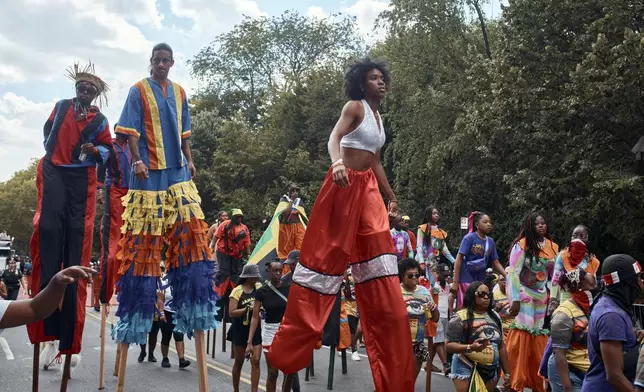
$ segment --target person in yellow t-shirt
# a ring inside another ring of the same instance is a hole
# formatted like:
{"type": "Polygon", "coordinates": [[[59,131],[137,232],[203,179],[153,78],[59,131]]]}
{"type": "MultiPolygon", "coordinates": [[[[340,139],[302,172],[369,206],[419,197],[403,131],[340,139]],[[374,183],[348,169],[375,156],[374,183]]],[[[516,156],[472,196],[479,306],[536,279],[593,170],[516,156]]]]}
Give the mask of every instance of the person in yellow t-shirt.
{"type": "Polygon", "coordinates": [[[580,392],[585,374],[590,366],[587,345],[588,322],[590,313],[591,296],[587,288],[594,287],[595,282],[594,276],[583,269],[579,268],[562,275],[559,283],[561,288],[571,294],[571,298],[562,302],[554,312],[551,321],[551,333],[553,352],[548,362],[548,378],[553,392],[564,391],[571,391],[580,392]]]}
{"type": "Polygon", "coordinates": [[[507,337],[507,333],[511,324],[514,320],[514,318],[509,312],[511,304],[506,293],[506,285],[507,281],[505,277],[501,275],[498,279],[498,285],[494,288],[493,292],[493,296],[495,304],[495,309],[501,318],[503,326],[504,335],[507,337]]]}

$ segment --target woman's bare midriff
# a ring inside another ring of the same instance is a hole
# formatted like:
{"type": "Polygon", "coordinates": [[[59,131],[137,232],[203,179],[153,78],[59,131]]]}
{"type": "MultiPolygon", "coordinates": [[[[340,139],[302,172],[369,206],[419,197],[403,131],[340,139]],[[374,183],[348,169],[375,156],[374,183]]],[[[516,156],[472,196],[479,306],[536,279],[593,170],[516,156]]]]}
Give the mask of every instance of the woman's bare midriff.
{"type": "Polygon", "coordinates": [[[341,157],[346,168],[358,171],[366,171],[370,169],[373,165],[376,155],[368,151],[341,147],[340,154],[341,152],[341,157]]]}

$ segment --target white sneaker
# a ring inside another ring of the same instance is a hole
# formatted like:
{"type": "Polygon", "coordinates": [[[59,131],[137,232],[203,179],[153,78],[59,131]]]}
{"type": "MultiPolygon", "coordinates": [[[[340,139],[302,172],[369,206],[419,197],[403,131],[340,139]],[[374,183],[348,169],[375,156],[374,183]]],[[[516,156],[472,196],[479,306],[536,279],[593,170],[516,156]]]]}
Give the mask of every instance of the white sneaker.
{"type": "Polygon", "coordinates": [[[352,352],[351,357],[352,360],[355,361],[361,361],[361,359],[358,352],[356,351],[354,352],[352,352]]]}

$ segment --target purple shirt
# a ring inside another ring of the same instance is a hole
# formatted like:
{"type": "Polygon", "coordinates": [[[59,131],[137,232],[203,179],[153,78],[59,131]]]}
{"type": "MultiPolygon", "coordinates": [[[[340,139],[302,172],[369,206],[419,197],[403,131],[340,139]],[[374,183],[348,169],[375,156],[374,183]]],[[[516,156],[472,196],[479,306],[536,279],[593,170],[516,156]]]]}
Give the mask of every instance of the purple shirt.
{"type": "Polygon", "coordinates": [[[130,150],[127,141],[120,146],[114,138],[112,147],[109,153],[109,157],[106,164],[102,165],[99,165],[97,176],[99,184],[103,182],[105,186],[110,187],[112,186],[120,188],[129,188],[129,180],[132,162],[130,150]]]}
{"type": "Polygon", "coordinates": [[[633,329],[633,325],[630,317],[626,312],[616,305],[614,301],[608,297],[602,296],[597,303],[591,312],[588,330],[588,353],[590,362],[590,366],[583,383],[582,392],[592,392],[596,391],[609,392],[614,390],[607,381],[606,371],[601,357],[600,346],[600,341],[618,341],[623,342],[623,351],[625,352],[636,346],[637,342],[633,329]]]}
{"type": "Polygon", "coordinates": [[[481,240],[475,231],[466,235],[462,240],[458,253],[463,255],[463,261],[461,264],[459,280],[460,283],[470,283],[476,281],[484,281],[486,274],[486,269],[490,262],[497,260],[498,256],[494,240],[488,236],[487,239],[488,243],[486,257],[486,267],[474,273],[470,272],[466,267],[468,262],[471,261],[483,258],[486,246],[486,240],[481,240]]]}

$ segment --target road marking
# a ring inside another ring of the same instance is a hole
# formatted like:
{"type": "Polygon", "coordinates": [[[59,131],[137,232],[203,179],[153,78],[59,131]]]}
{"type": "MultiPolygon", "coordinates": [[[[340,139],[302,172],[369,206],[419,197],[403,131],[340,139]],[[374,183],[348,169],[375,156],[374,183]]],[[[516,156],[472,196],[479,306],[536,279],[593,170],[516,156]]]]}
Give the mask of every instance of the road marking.
{"type": "Polygon", "coordinates": [[[0,345],[2,348],[4,352],[7,359],[8,360],[14,360],[14,357],[12,352],[10,348],[8,343],[4,337],[0,337],[0,345]]]}
{"type": "MultiPolygon", "coordinates": [[[[368,360],[368,356],[363,354],[359,353],[359,356],[363,358],[367,358],[368,360]]],[[[322,347],[328,350],[330,349],[330,347],[325,345],[322,346],[322,347]]],[[[347,356],[348,358],[351,354],[348,350],[347,352],[347,356]]]]}
{"type": "MultiPolygon", "coordinates": [[[[212,359],[206,361],[207,367],[229,376],[233,374],[229,371],[211,363],[213,361],[219,364],[225,366],[229,366],[225,364],[212,359]]],[[[184,357],[185,357],[197,363],[197,361],[195,357],[191,355],[184,353],[184,357]]],[[[244,382],[246,384],[251,385],[251,381],[245,377],[240,377],[240,381],[244,382]]],[[[88,312],[86,315],[91,317],[99,321],[101,321],[100,317],[88,312]]],[[[266,391],[265,387],[259,384],[259,390],[266,391]]],[[[174,348],[170,347],[169,350],[173,352],[173,353],[177,353],[174,348]]],[[[113,325],[112,321],[106,320],[106,324],[113,325]]],[[[0,345],[4,339],[0,337],[0,345]]],[[[8,344],[7,347],[8,350],[8,344]]]]}

